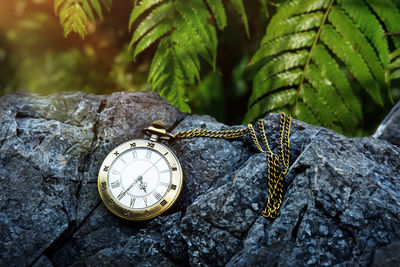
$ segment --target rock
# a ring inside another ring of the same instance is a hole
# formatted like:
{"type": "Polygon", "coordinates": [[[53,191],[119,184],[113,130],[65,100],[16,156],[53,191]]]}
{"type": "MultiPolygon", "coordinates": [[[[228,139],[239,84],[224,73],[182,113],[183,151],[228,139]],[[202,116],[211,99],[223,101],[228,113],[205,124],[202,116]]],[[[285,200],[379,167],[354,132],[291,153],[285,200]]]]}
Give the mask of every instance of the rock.
{"type": "Polygon", "coordinates": [[[375,253],[373,261],[373,266],[386,267],[390,267],[398,265],[400,261],[400,257],[399,253],[400,249],[400,243],[399,241],[388,244],[387,246],[386,246],[379,249],[375,251],[375,253]]]}
{"type": "MultiPolygon", "coordinates": [[[[0,180],[3,189],[0,194],[0,266],[35,265],[40,266],[88,265],[93,266],[127,265],[144,266],[235,266],[362,265],[399,264],[400,260],[396,253],[400,239],[400,148],[385,141],[373,138],[346,138],[332,131],[293,120],[291,132],[290,168],[286,177],[286,191],[283,203],[276,219],[272,221],[261,216],[268,194],[266,156],[257,152],[249,137],[233,140],[202,138],[174,140],[167,144],[178,154],[184,173],[184,187],[178,201],[166,214],[147,222],[127,222],[109,213],[100,200],[97,190],[97,173],[103,159],[115,146],[130,139],[143,137],[142,130],[156,120],[162,120],[172,132],[196,128],[215,129],[232,129],[208,116],[189,116],[181,113],[153,92],[117,93],[107,96],[96,96],[76,92],[48,96],[26,95],[10,95],[0,98],[0,180]]],[[[279,114],[270,114],[264,119],[266,131],[271,148],[276,151],[279,127],[279,114]]]]}
{"type": "Polygon", "coordinates": [[[380,125],[377,129],[373,137],[388,141],[389,142],[400,147],[400,100],[393,108],[389,114],[388,114],[380,125]]]}

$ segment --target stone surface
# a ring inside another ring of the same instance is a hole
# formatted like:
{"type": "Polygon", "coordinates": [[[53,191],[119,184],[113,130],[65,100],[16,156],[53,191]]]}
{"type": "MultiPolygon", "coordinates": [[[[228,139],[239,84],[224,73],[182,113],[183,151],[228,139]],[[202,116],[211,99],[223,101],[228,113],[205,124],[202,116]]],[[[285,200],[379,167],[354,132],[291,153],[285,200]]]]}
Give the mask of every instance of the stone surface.
{"type": "MultiPolygon", "coordinates": [[[[142,130],[155,120],[162,120],[172,132],[200,128],[220,130],[231,128],[216,121],[208,116],[191,116],[180,113],[153,92],[117,93],[107,96],[96,96],[76,92],[42,97],[34,95],[11,95],[0,98],[0,181],[2,185],[0,196],[0,266],[64,266],[68,265],[117,266],[281,266],[382,265],[393,266],[400,263],[397,251],[400,243],[400,148],[385,141],[373,138],[346,138],[334,132],[293,120],[291,131],[290,169],[286,177],[286,191],[281,209],[274,222],[259,215],[266,202],[268,190],[266,178],[267,164],[265,155],[257,153],[249,137],[233,140],[198,138],[172,141],[168,143],[180,159],[184,173],[184,187],[179,199],[167,214],[146,222],[128,222],[111,215],[101,202],[97,190],[97,172],[104,157],[117,145],[130,139],[143,137],[142,130]]],[[[279,126],[279,114],[270,114],[265,119],[266,131],[271,147],[275,152],[279,126]]]]}
{"type": "Polygon", "coordinates": [[[386,140],[391,143],[400,147],[400,100],[393,108],[380,125],[373,136],[374,138],[378,138],[384,140],[386,140]]]}

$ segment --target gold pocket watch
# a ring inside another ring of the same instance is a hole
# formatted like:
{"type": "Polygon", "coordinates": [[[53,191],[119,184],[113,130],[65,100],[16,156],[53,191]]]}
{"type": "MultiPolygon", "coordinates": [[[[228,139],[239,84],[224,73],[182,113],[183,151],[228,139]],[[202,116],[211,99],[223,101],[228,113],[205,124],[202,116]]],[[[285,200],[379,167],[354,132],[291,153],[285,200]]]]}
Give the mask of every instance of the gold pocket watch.
{"type": "Polygon", "coordinates": [[[284,179],[289,168],[290,144],[289,140],[291,121],[291,116],[281,113],[278,148],[278,154],[273,153],[269,146],[262,119],[258,121],[258,126],[265,149],[260,144],[253,126],[249,124],[246,128],[226,130],[218,130],[196,129],[178,132],[173,135],[166,131],[162,122],[155,121],[152,126],[145,129],[145,133],[151,136],[149,140],[137,139],[126,142],[113,149],[104,160],[99,171],[98,180],[98,188],[101,198],[108,209],[116,215],[122,218],[135,221],[146,220],[156,217],[172,206],[177,199],[181,191],[183,179],[182,169],[177,157],[171,149],[159,142],[159,140],[180,139],[200,137],[231,139],[243,137],[249,134],[258,151],[267,155],[268,167],[268,183],[269,187],[267,205],[261,214],[266,218],[275,219],[282,202],[284,191],[284,179]]]}
{"type": "Polygon", "coordinates": [[[122,218],[135,221],[147,220],[156,217],[171,207],[177,199],[181,191],[183,179],[182,169],[177,157],[172,150],[165,145],[159,142],[160,139],[167,140],[173,136],[164,129],[164,125],[160,122],[154,122],[153,125],[145,130],[146,134],[150,135],[150,140],[140,139],[131,140],[120,145],[111,151],[104,160],[99,171],[98,178],[98,188],[100,196],[106,207],[113,213],[122,218]]]}

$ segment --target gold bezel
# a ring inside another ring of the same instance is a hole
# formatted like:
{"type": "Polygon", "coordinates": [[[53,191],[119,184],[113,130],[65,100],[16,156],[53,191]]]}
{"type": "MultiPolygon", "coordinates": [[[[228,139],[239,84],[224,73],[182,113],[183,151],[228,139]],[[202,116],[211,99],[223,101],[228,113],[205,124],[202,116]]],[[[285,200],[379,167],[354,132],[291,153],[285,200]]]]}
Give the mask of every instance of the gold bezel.
{"type": "Polygon", "coordinates": [[[98,178],[98,190],[101,198],[106,207],[114,214],[124,219],[136,221],[139,221],[151,219],[163,213],[173,205],[177,199],[181,191],[183,179],[183,175],[181,166],[174,152],[166,146],[160,143],[148,140],[140,139],[133,139],[118,146],[111,151],[104,160],[99,171],[98,178]],[[154,150],[164,156],[171,168],[171,183],[163,198],[159,201],[146,209],[135,209],[126,207],[115,201],[115,200],[111,195],[108,182],[108,175],[111,165],[118,156],[127,151],[136,148],[145,148],[154,150]]]}

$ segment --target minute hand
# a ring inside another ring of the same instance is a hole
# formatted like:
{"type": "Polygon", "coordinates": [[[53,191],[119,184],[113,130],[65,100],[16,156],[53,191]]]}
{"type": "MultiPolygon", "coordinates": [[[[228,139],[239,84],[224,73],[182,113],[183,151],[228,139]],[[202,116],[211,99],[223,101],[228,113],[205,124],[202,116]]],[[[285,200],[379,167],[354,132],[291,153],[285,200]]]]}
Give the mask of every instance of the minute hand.
{"type": "Polygon", "coordinates": [[[154,167],[162,158],[161,156],[157,161],[150,166],[147,170],[140,175],[141,176],[142,176],[148,171],[154,167]]]}

